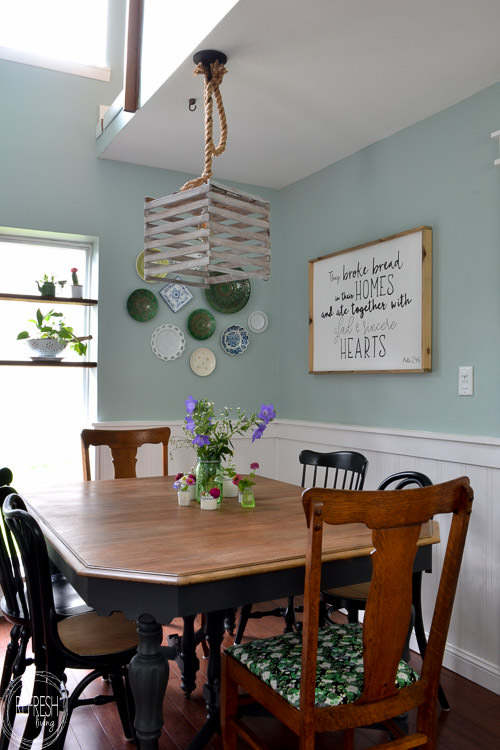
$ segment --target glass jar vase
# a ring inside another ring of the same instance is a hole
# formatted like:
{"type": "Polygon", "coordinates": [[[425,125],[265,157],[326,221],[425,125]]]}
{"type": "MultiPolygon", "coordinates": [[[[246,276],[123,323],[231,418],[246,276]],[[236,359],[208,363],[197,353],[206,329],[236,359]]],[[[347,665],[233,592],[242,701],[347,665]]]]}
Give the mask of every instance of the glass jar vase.
{"type": "Polygon", "coordinates": [[[208,461],[202,460],[198,460],[195,471],[196,479],[196,500],[200,502],[201,495],[209,493],[210,489],[215,487],[221,492],[218,500],[219,504],[223,494],[223,472],[220,460],[214,460],[208,461]]]}
{"type": "Polygon", "coordinates": [[[255,499],[252,486],[247,488],[245,488],[239,492],[239,502],[241,505],[241,507],[251,508],[255,507],[255,499]]]}

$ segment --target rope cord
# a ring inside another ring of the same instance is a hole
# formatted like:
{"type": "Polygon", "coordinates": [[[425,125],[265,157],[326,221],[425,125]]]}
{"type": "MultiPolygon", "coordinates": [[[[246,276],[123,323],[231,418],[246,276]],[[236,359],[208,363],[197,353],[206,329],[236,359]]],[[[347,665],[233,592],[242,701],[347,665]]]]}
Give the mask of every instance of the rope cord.
{"type": "Polygon", "coordinates": [[[221,95],[219,88],[224,75],[227,71],[224,65],[216,60],[206,67],[201,61],[194,70],[195,75],[201,74],[205,75],[204,90],[205,132],[205,154],[204,171],[200,177],[187,182],[179,189],[183,191],[197,187],[207,182],[212,174],[212,158],[218,156],[224,152],[227,140],[227,123],[221,95]],[[214,97],[216,102],[220,125],[220,135],[219,144],[215,147],[213,139],[213,101],[214,97]]]}

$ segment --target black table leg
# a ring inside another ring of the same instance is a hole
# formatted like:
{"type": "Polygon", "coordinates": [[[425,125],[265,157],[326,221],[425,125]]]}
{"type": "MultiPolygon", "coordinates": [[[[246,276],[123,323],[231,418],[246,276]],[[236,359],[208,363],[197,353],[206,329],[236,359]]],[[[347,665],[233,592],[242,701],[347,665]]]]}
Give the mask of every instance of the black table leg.
{"type": "Polygon", "coordinates": [[[137,653],[132,659],[129,666],[129,678],[135,703],[135,718],[134,725],[140,750],[158,750],[158,742],[163,724],[162,703],[168,680],[169,672],[169,666],[164,652],[161,648],[162,634],[162,628],[151,615],[144,614],[137,620],[138,630],[138,646],[137,653]]]}
{"type": "Polygon", "coordinates": [[[181,688],[188,699],[196,686],[196,674],[199,668],[199,660],[196,653],[197,638],[194,631],[194,627],[195,615],[183,617],[183,633],[181,639],[181,650],[179,655],[176,660],[181,673],[181,688]]]}
{"type": "Polygon", "coordinates": [[[208,613],[206,617],[206,635],[210,650],[207,671],[207,681],[203,689],[203,694],[206,701],[207,711],[207,719],[202,728],[188,745],[187,750],[201,750],[220,729],[220,685],[221,663],[221,646],[224,635],[224,624],[225,610],[208,613]]]}

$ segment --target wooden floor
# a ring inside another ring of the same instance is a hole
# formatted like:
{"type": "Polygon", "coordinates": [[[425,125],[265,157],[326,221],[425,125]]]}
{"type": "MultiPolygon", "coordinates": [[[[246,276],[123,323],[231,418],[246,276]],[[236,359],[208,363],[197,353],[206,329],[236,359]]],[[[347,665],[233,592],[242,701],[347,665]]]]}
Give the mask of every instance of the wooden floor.
{"type": "MultiPolygon", "coordinates": [[[[442,683],[451,707],[449,712],[438,712],[438,750],[482,750],[500,748],[500,697],[445,669],[442,674],[442,683]]],[[[201,648],[199,656],[201,665],[196,688],[190,699],[186,699],[180,688],[180,677],[177,665],[171,662],[170,678],[164,702],[164,726],[159,744],[160,750],[183,750],[205,721],[205,706],[201,691],[205,680],[206,660],[202,659],[201,648]]],[[[77,709],[72,718],[64,750],[130,750],[135,746],[124,739],[114,703],[103,706],[85,706],[77,709]]],[[[255,719],[266,734],[269,745],[277,750],[293,750],[294,740],[277,727],[273,720],[255,719]]],[[[248,637],[263,637],[281,632],[281,621],[276,618],[267,618],[250,621],[246,633],[248,637]]],[[[356,750],[363,750],[372,744],[385,741],[386,736],[384,732],[372,730],[360,730],[356,737],[356,750]]],[[[319,750],[336,750],[341,748],[341,736],[337,734],[324,735],[318,745],[319,750]]],[[[9,625],[0,618],[0,648],[2,655],[9,636],[9,625]]],[[[107,684],[99,680],[86,692],[107,692],[107,684]]],[[[215,736],[208,746],[208,750],[222,750],[221,736],[215,736]]],[[[164,629],[166,634],[181,631],[181,621],[176,621],[164,629]]],[[[69,673],[68,686],[76,683],[76,673],[69,673]]],[[[10,750],[17,750],[18,743],[11,741],[10,750]]],[[[414,664],[418,669],[419,657],[413,656],[414,664]]],[[[33,748],[40,748],[40,743],[34,742],[33,748]]],[[[231,642],[228,636],[227,645],[231,642]]]]}

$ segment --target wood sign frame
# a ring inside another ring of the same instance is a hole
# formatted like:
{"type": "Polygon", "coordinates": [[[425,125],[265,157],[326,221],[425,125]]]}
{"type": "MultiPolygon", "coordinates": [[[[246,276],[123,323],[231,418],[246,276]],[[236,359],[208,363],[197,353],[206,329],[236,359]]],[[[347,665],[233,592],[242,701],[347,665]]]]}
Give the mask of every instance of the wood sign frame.
{"type": "Polygon", "coordinates": [[[408,231],[314,259],[309,261],[309,373],[362,372],[427,372],[431,369],[432,308],[432,228],[423,226],[408,231]]]}

